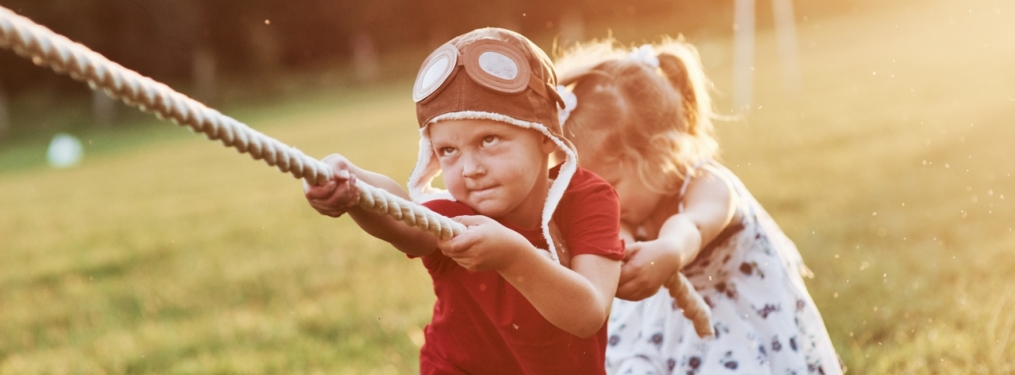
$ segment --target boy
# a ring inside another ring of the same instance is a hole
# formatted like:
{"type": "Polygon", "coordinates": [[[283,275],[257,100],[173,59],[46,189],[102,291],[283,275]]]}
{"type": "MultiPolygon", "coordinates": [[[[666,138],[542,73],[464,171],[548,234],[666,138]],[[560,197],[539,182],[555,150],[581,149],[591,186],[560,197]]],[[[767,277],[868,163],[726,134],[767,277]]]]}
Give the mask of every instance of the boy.
{"type": "Polygon", "coordinates": [[[557,116],[556,78],[549,60],[541,50],[521,35],[502,29],[486,28],[463,34],[436,50],[423,64],[413,89],[421,132],[419,162],[409,180],[409,195],[390,178],[360,169],[336,154],[323,160],[336,168],[336,178],[322,186],[305,188],[307,200],[319,213],[336,217],[348,212],[360,227],[412,257],[420,257],[432,277],[437,298],[431,323],[424,330],[426,340],[419,359],[422,374],[539,374],[554,373],[605,374],[606,321],[618,281],[623,250],[619,237],[619,206],[614,190],[604,181],[579,167],[572,146],[564,140],[557,116]],[[466,232],[444,242],[391,218],[356,206],[355,178],[422,204],[469,227],[466,232]],[[559,149],[566,155],[564,164],[549,169],[549,155],[559,149]],[[430,182],[442,172],[448,191],[434,189],[430,182]]]}

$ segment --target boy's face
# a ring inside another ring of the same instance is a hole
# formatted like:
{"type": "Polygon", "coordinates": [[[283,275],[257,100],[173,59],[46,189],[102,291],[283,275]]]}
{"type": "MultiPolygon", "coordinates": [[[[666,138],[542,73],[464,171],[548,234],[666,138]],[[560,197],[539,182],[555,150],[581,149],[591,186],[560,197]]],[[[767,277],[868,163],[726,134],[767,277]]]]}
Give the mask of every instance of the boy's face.
{"type": "Polygon", "coordinates": [[[538,227],[549,184],[547,177],[547,157],[556,147],[553,141],[537,131],[490,120],[451,120],[442,121],[429,125],[429,134],[434,153],[440,163],[445,184],[452,196],[475,210],[482,215],[511,222],[522,227],[538,227]]]}

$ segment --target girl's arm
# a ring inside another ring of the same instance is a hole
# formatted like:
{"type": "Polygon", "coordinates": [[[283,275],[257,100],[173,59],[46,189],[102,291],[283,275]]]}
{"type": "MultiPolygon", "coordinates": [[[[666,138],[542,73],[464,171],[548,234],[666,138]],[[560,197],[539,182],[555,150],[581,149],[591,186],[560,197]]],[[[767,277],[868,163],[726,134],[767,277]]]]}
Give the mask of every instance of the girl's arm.
{"type": "Polygon", "coordinates": [[[666,219],[661,227],[655,240],[628,244],[626,261],[622,269],[617,297],[628,300],[640,300],[655,294],[668,278],[693,261],[702,247],[714,239],[731,221],[735,213],[736,198],[728,182],[706,167],[701,169],[702,173],[691,180],[683,198],[684,210],[666,219]]]}
{"type": "Polygon", "coordinates": [[[363,230],[375,237],[390,243],[397,249],[407,254],[418,256],[427,256],[436,249],[437,241],[433,236],[387,215],[363,208],[358,205],[358,191],[355,187],[355,180],[360,179],[371,185],[385,190],[404,199],[409,199],[407,192],[393,180],[386,176],[359,168],[340,155],[333,154],[321,160],[335,169],[335,178],[321,186],[304,185],[305,195],[312,207],[322,214],[335,217],[348,213],[363,230]]]}
{"type": "Polygon", "coordinates": [[[680,268],[692,262],[704,245],[712,241],[730,224],[736,212],[736,197],[728,181],[720,177],[717,172],[708,167],[699,169],[702,173],[691,180],[683,198],[684,210],[666,220],[660,230],[658,239],[674,250],[680,264],[680,268]]]}
{"type": "Polygon", "coordinates": [[[481,216],[461,216],[455,219],[470,227],[466,232],[448,241],[439,242],[442,252],[470,271],[496,270],[510,283],[552,324],[578,337],[587,338],[597,333],[607,319],[620,274],[620,262],[602,256],[585,254],[573,256],[570,269],[558,264],[549,258],[544,251],[536,249],[521,235],[501,225],[492,219],[481,216]]]}

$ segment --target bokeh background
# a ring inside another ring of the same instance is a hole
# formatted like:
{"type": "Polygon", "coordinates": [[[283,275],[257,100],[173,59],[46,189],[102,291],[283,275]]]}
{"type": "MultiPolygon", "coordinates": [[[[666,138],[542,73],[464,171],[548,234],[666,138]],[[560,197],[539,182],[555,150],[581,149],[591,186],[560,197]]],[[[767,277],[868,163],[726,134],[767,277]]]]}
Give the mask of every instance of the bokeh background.
{"type": "MultiPolygon", "coordinates": [[[[734,105],[734,1],[649,0],[481,1],[0,0],[0,4],[85,44],[124,65],[163,82],[318,158],[337,151],[364,167],[405,181],[415,161],[417,134],[410,88],[417,67],[432,48],[460,33],[481,26],[507,26],[528,36],[549,52],[578,40],[611,36],[631,45],[679,34],[698,47],[715,90],[723,162],[736,172],[796,243],[815,277],[807,282],[844,364],[852,374],[1007,374],[1015,367],[1015,203],[1015,0],[793,0],[799,87],[785,75],[770,1],[757,1],[753,94],[750,106],[734,105]]],[[[417,355],[434,297],[424,267],[358,230],[350,220],[320,217],[304,203],[300,182],[198,136],[91,93],[85,86],[0,50],[0,374],[403,374],[418,371],[417,355]],[[80,138],[85,156],[75,167],[56,169],[46,164],[47,143],[59,132],[80,138]]]]}

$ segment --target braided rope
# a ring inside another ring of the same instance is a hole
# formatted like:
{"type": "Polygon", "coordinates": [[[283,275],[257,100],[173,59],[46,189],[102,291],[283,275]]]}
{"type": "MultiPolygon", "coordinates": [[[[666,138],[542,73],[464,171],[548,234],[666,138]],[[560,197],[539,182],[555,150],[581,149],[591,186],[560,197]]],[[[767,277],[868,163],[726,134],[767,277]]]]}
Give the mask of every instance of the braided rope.
{"type": "Polygon", "coordinates": [[[692,322],[696,332],[700,338],[706,338],[715,336],[714,328],[711,324],[711,312],[709,307],[687,278],[681,272],[677,272],[669,278],[665,284],[670,294],[674,299],[677,306],[681,309],[684,316],[692,322]]]}
{"type": "MultiPolygon", "coordinates": [[[[162,84],[109,60],[103,56],[0,5],[0,47],[12,50],[19,55],[32,60],[36,65],[49,67],[56,72],[86,83],[94,90],[103,90],[107,95],[159,118],[204,134],[211,140],[218,140],[222,143],[293,176],[320,185],[334,177],[332,168],[292,147],[259,132],[248,126],[162,84]]],[[[388,215],[443,239],[448,239],[465,231],[465,226],[428,209],[358,180],[359,206],[388,215]]],[[[675,283],[668,283],[668,288],[687,318],[692,320],[700,337],[712,336],[709,308],[679,272],[675,283]]]]}
{"type": "MultiPolygon", "coordinates": [[[[219,140],[224,145],[248,154],[255,160],[263,160],[269,165],[314,184],[320,185],[332,178],[333,171],[330,166],[311,157],[294,148],[261,133],[162,84],[113,62],[101,55],[5,8],[0,7],[0,46],[32,60],[36,65],[49,67],[56,72],[86,83],[94,90],[102,90],[108,95],[144,112],[153,113],[159,118],[204,134],[211,140],[219,140]]],[[[448,239],[465,230],[464,226],[423,207],[362,182],[355,184],[360,192],[360,205],[389,215],[441,238],[448,239]]]]}

